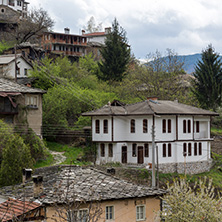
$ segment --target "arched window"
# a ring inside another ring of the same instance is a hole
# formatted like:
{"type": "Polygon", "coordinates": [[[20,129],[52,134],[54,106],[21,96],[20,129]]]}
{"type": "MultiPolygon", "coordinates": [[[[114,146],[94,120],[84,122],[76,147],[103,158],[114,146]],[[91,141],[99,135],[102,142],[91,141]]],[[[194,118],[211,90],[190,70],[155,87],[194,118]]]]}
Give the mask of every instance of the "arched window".
{"type": "Polygon", "coordinates": [[[192,154],[192,148],[191,143],[188,143],[188,156],[191,156],[192,154]]]}
{"type": "Polygon", "coordinates": [[[202,155],[202,143],[199,143],[199,155],[202,155]]]}
{"type": "Polygon", "coordinates": [[[166,144],[163,144],[163,157],[166,157],[166,144]]]}
{"type": "Polygon", "coordinates": [[[165,133],[166,133],[166,119],[163,119],[162,122],[162,132],[165,133]]]}
{"type": "Polygon", "coordinates": [[[131,119],[131,133],[135,133],[135,120],[133,119],[131,119]]]}
{"type": "Polygon", "coordinates": [[[187,144],[185,142],[183,145],[183,156],[187,156],[187,144]]]}
{"type": "Polygon", "coordinates": [[[168,133],[171,133],[171,119],[168,119],[168,133]]]}
{"type": "Polygon", "coordinates": [[[186,133],[186,120],[183,120],[183,133],[186,133]]]}
{"type": "Polygon", "coordinates": [[[168,145],[168,157],[171,157],[172,155],[172,150],[170,142],[168,145]]]}
{"type": "Polygon", "coordinates": [[[100,144],[100,153],[101,157],[105,157],[105,144],[101,143],[103,144],[100,144]]]}
{"type": "Polygon", "coordinates": [[[147,133],[148,131],[148,123],[147,119],[143,119],[143,133],[147,133]]]}
{"type": "Polygon", "coordinates": [[[194,156],[197,156],[197,143],[194,143],[194,156]]]}
{"type": "Polygon", "coordinates": [[[108,149],[108,151],[109,157],[113,157],[113,144],[109,144],[108,149]]]}
{"type": "Polygon", "coordinates": [[[149,145],[148,144],[144,144],[145,154],[144,156],[147,157],[149,157],[149,145]]]}
{"type": "Polygon", "coordinates": [[[196,121],[196,133],[199,133],[200,130],[199,125],[199,121],[196,121]]]}
{"type": "Polygon", "coordinates": [[[95,130],[98,135],[100,132],[100,120],[96,120],[95,123],[95,130]]]}
{"type": "Polygon", "coordinates": [[[108,133],[108,121],[106,118],[103,122],[103,133],[106,134],[108,133]]]}
{"type": "Polygon", "coordinates": [[[191,133],[191,120],[188,120],[188,133],[191,133]]]}

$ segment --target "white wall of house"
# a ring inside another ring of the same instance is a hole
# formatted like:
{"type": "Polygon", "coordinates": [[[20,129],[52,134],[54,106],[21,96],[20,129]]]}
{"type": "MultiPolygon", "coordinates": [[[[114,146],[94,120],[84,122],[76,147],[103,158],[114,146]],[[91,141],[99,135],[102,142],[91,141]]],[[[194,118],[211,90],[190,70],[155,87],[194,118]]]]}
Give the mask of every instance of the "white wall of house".
{"type": "MultiPolygon", "coordinates": [[[[123,146],[127,147],[127,163],[136,164],[138,163],[138,147],[143,147],[143,164],[147,165],[152,162],[152,138],[151,129],[153,122],[153,116],[114,116],[112,121],[112,117],[108,116],[106,117],[92,117],[92,123],[93,131],[92,129],[93,141],[99,141],[98,150],[97,163],[118,162],[122,163],[122,148],[123,146]],[[108,121],[108,134],[103,134],[103,123],[106,118],[108,121]],[[148,132],[143,134],[143,120],[148,119],[148,132]],[[100,133],[95,133],[95,121],[100,119],[100,133]],[[135,119],[135,133],[130,132],[131,127],[130,125],[131,119],[135,119]],[[113,143],[113,156],[109,157],[108,143],[113,143]],[[105,150],[104,158],[101,154],[100,144],[104,142],[105,150]],[[145,151],[144,144],[148,144],[149,153],[147,157],[145,157],[145,151]],[[137,144],[136,156],[133,152],[133,144],[137,144]],[[112,123],[113,121],[113,138],[112,135],[112,123]]],[[[210,160],[210,117],[194,116],[178,116],[178,120],[176,116],[165,115],[161,116],[155,117],[155,141],[158,148],[158,160],[160,164],[205,161],[210,160]],[[171,119],[171,132],[168,132],[168,119],[171,119]],[[163,133],[163,120],[166,120],[166,133],[163,133]],[[176,122],[178,121],[178,141],[176,137],[176,122]],[[184,119],[186,122],[186,133],[183,132],[184,119]],[[196,125],[197,120],[199,123],[199,132],[197,132],[196,125]],[[190,133],[188,133],[188,120],[190,120],[190,133]],[[184,144],[186,144],[186,156],[184,156],[184,144]],[[201,151],[199,151],[199,146],[201,146],[201,151]]]]}
{"type": "MultiPolygon", "coordinates": [[[[21,58],[17,58],[17,65],[19,69],[19,71],[17,75],[17,78],[26,77],[27,77],[26,73],[28,73],[30,69],[31,70],[33,69],[25,60],[20,57],[21,58]],[[26,70],[28,71],[25,71],[26,70]]],[[[13,78],[14,80],[15,76],[15,62],[13,61],[8,64],[9,65],[4,65],[3,71],[3,75],[7,77],[13,78]]]]}
{"type": "Polygon", "coordinates": [[[90,42],[95,42],[103,44],[105,44],[105,42],[106,36],[95,36],[93,37],[87,37],[87,41],[90,42]]]}

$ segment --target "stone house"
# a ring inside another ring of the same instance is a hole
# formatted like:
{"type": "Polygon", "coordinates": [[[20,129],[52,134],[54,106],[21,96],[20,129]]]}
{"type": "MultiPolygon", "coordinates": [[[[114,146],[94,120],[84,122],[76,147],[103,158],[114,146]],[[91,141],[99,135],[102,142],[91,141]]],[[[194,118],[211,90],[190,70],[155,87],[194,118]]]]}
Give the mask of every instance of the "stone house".
{"type": "Polygon", "coordinates": [[[1,189],[1,194],[9,196],[17,193],[16,198],[21,199],[25,198],[30,201],[35,196],[42,203],[46,210],[45,215],[47,222],[56,221],[79,221],[77,222],[93,221],[102,222],[107,221],[124,222],[122,221],[132,222],[136,221],[149,222],[159,221],[158,212],[161,207],[161,201],[160,197],[165,194],[165,191],[160,189],[152,189],[146,186],[136,185],[117,178],[113,175],[88,167],[68,166],[54,166],[52,167],[40,168],[36,170],[32,181],[27,178],[23,184],[14,187],[14,192],[7,187],[1,189]]]}
{"type": "Polygon", "coordinates": [[[142,166],[152,165],[152,143],[154,142],[158,155],[159,170],[163,172],[197,173],[209,170],[211,166],[211,141],[213,140],[210,136],[210,125],[211,117],[218,115],[217,113],[182,104],[175,101],[168,101],[158,100],[155,98],[133,104],[126,105],[117,101],[94,111],[83,113],[82,116],[91,116],[92,120],[92,141],[97,143],[97,164],[112,162],[119,162],[123,164],[138,164],[142,166]]]}
{"type": "Polygon", "coordinates": [[[28,125],[37,135],[41,137],[42,135],[41,128],[42,130],[42,95],[46,92],[40,89],[31,88],[14,82],[4,78],[0,78],[0,118],[7,122],[19,127],[19,126],[28,125]]]}

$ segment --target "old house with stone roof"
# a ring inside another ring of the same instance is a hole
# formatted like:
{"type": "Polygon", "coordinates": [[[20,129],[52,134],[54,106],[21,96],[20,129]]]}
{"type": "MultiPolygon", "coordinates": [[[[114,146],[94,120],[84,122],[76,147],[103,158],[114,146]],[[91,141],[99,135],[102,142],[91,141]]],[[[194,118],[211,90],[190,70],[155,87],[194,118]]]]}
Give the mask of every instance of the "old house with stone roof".
{"type": "Polygon", "coordinates": [[[154,140],[156,150],[157,148],[159,168],[162,172],[197,173],[209,170],[211,166],[211,141],[213,140],[210,135],[210,125],[211,117],[217,115],[217,113],[182,104],[175,101],[165,101],[154,98],[150,98],[145,101],[127,105],[116,101],[94,111],[83,113],[82,116],[92,116],[92,140],[97,143],[97,163],[119,162],[123,164],[137,164],[142,166],[151,165],[152,161],[152,141],[154,140]],[[152,137],[152,127],[154,127],[154,139],[152,137]]]}
{"type": "Polygon", "coordinates": [[[41,137],[42,133],[41,134],[42,122],[42,96],[45,92],[44,90],[32,88],[19,84],[14,81],[9,80],[4,78],[0,78],[0,118],[9,123],[11,123],[16,126],[21,127],[28,124],[29,127],[33,129],[36,134],[41,137]]]}
{"type": "Polygon", "coordinates": [[[1,195],[9,197],[14,197],[19,200],[31,201],[34,199],[38,200],[46,209],[45,214],[46,220],[47,222],[56,221],[76,221],[83,222],[90,221],[105,222],[103,221],[128,222],[139,221],[148,222],[161,221],[158,217],[158,211],[160,211],[161,205],[161,201],[160,197],[165,194],[165,191],[161,189],[153,189],[146,186],[136,185],[118,178],[110,174],[102,172],[94,168],[88,167],[81,167],[70,165],[72,166],[55,166],[36,169],[31,181],[29,172],[24,171],[24,177],[23,184],[17,185],[13,187],[5,187],[0,189],[1,195]]]}

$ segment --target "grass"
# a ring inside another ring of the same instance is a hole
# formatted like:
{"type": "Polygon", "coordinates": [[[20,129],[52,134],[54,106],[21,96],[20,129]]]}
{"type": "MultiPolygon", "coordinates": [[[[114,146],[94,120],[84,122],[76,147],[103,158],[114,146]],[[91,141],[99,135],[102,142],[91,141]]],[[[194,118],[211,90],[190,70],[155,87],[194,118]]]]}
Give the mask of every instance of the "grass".
{"type": "MultiPolygon", "coordinates": [[[[61,144],[54,142],[50,142],[46,141],[46,145],[49,150],[59,152],[64,152],[64,154],[63,154],[66,158],[66,160],[60,164],[67,164],[80,165],[80,166],[84,165],[88,165],[91,163],[87,162],[81,161],[84,155],[83,149],[78,147],[75,147],[67,145],[61,144]]],[[[48,166],[52,165],[54,161],[53,157],[48,151],[46,156],[48,156],[43,160],[39,160],[34,166],[34,168],[36,168],[48,166]]]]}
{"type": "Polygon", "coordinates": [[[222,129],[221,128],[211,127],[211,134],[214,135],[222,136],[222,129]]]}
{"type": "Polygon", "coordinates": [[[42,160],[37,161],[34,165],[34,168],[38,168],[52,165],[54,160],[53,157],[49,152],[50,151],[46,151],[46,158],[42,160]]]}

